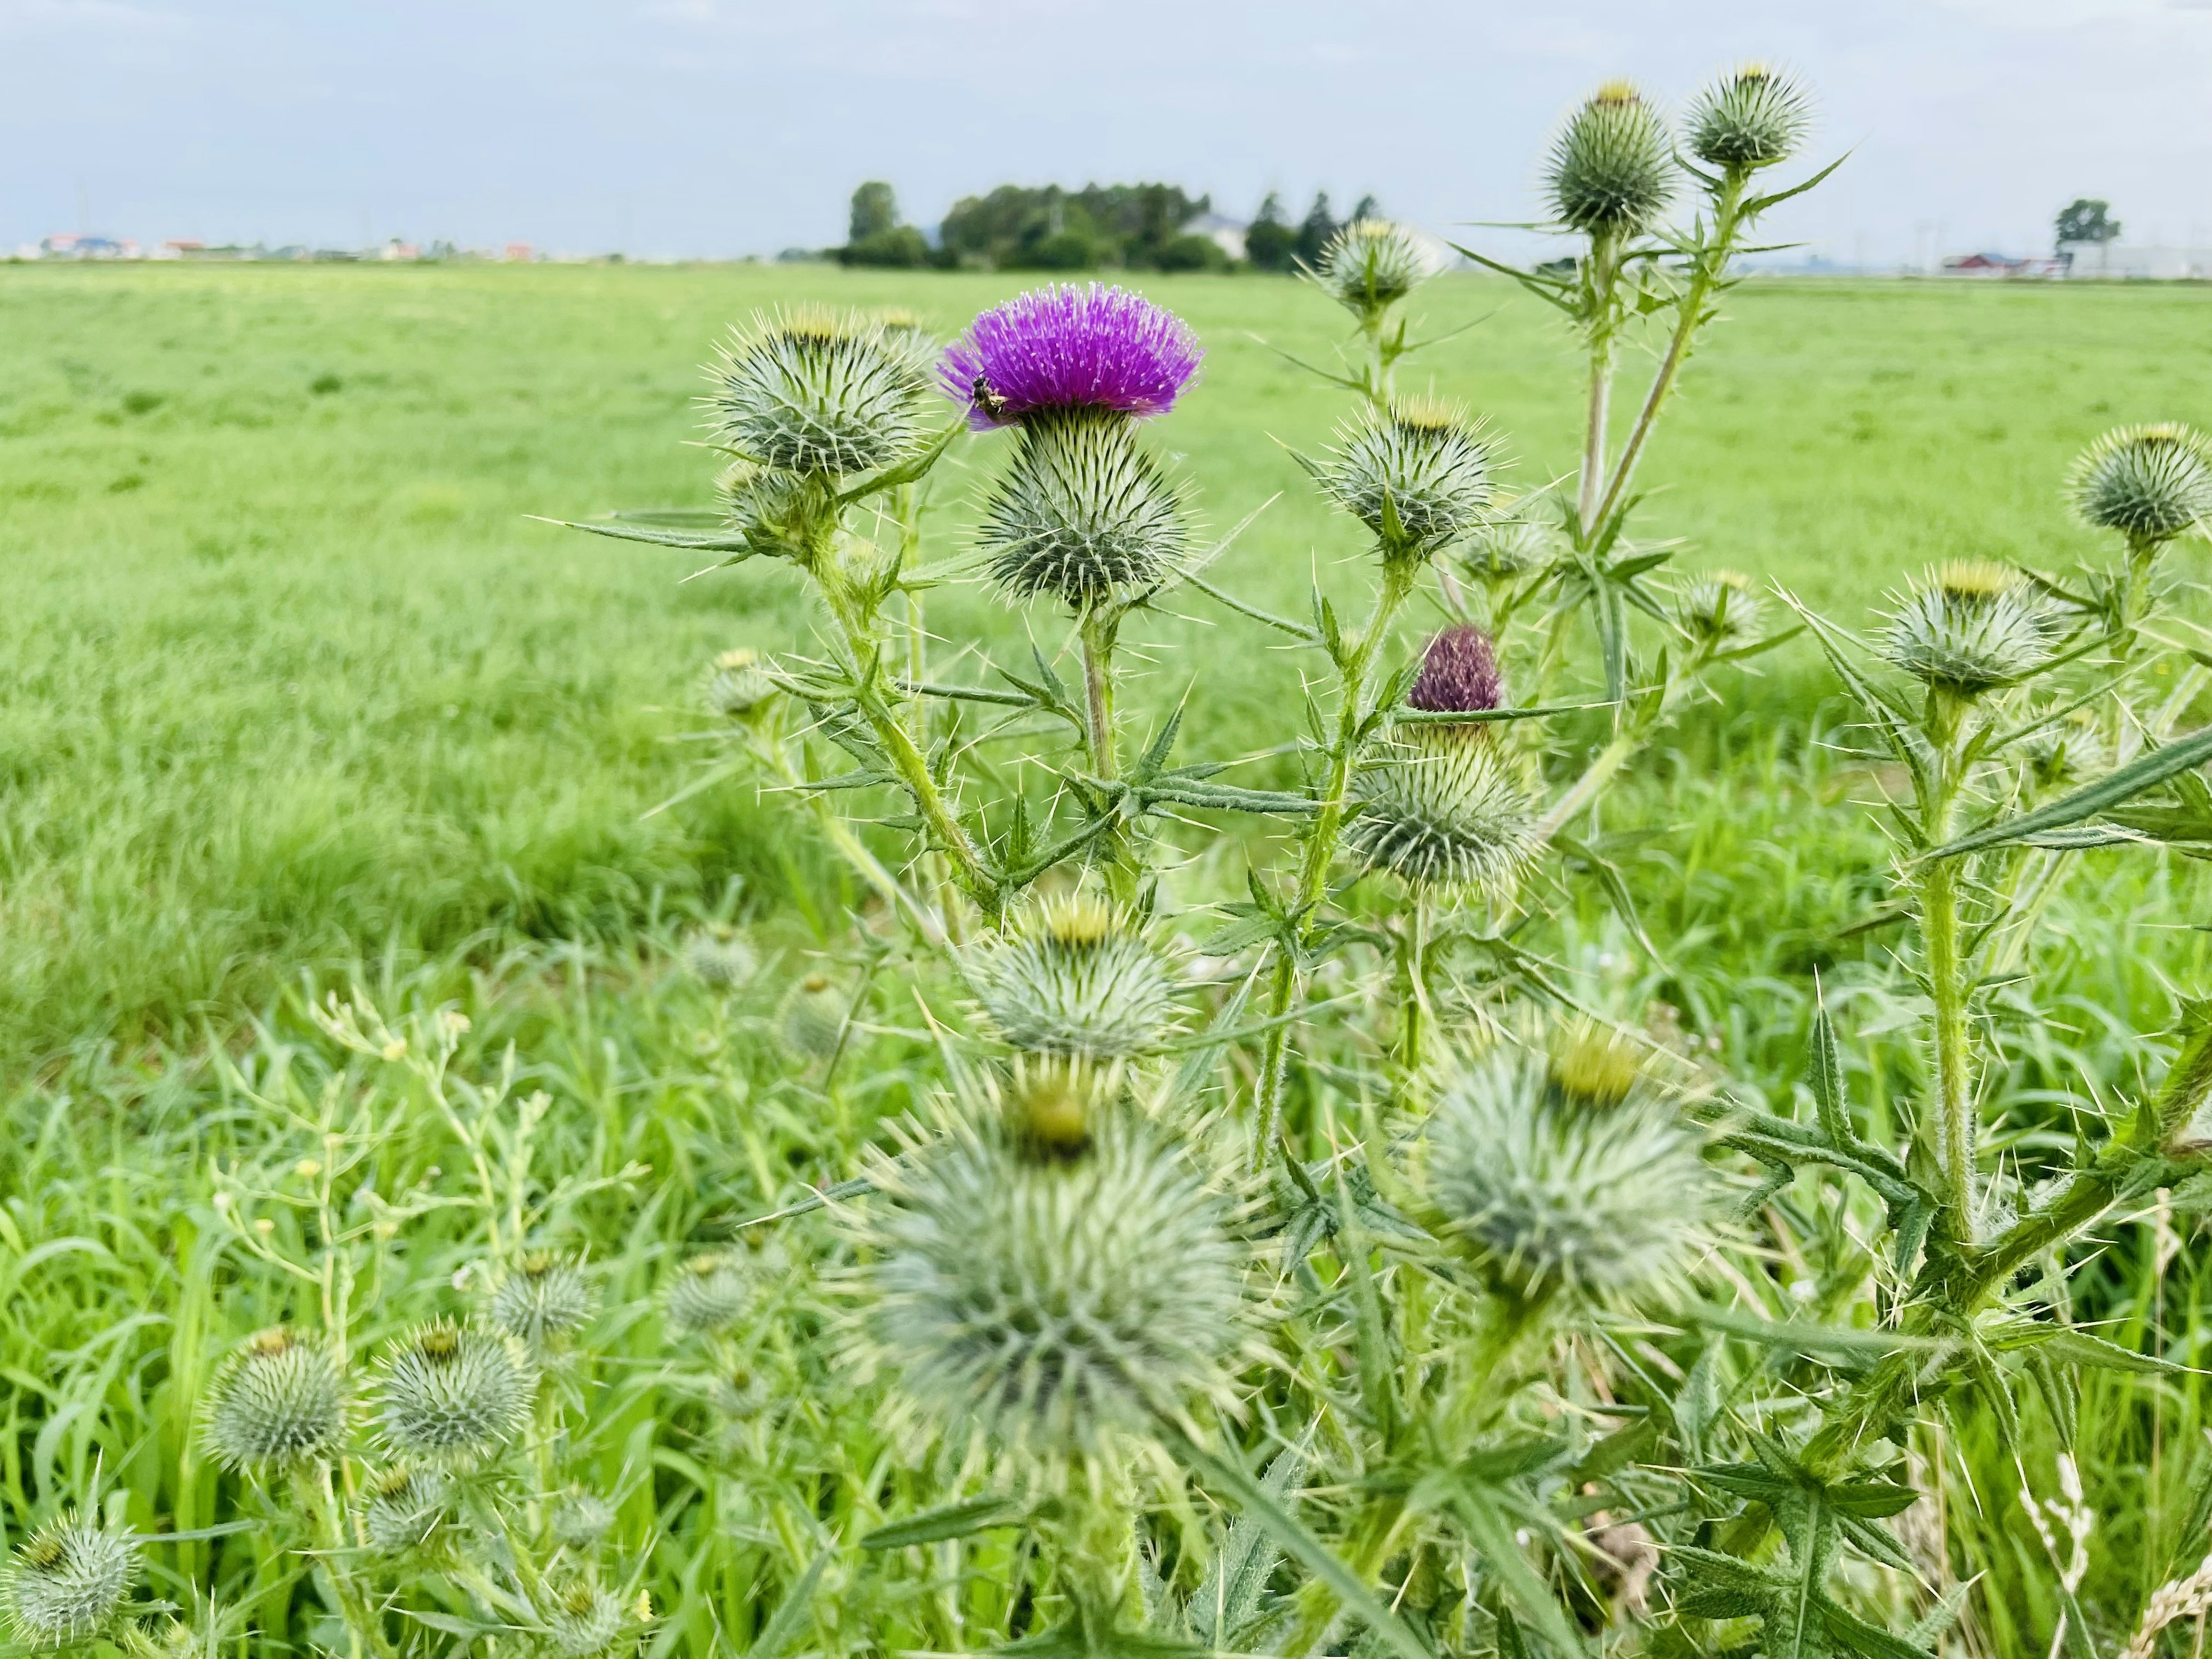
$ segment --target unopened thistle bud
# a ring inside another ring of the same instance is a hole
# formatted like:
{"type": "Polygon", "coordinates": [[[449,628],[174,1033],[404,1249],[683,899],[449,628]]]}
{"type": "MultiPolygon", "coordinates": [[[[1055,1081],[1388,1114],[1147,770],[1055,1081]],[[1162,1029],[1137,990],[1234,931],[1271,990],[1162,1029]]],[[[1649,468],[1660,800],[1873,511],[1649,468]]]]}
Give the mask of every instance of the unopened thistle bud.
{"type": "Polygon", "coordinates": [[[209,1390],[204,1419],[204,1439],[217,1461],[234,1471],[279,1468],[336,1455],[345,1431],[346,1404],[344,1382],[327,1347],[279,1327],[256,1334],[223,1364],[209,1390]]]}
{"type": "Polygon", "coordinates": [[[665,1313],[670,1323],[683,1333],[717,1333],[728,1328],[744,1316],[754,1300],[754,1285],[740,1259],[730,1252],[720,1251],[698,1254],[686,1261],[669,1284],[665,1313]]]}
{"type": "Polygon", "coordinates": [[[1146,1434],[1161,1419],[1179,1419],[1194,1398],[1226,1399],[1228,1361],[1240,1341],[1246,1307],[1239,1251],[1229,1235],[1227,1211],[1184,1154],[1132,1109],[1099,1112],[1079,1154],[1045,1159],[1027,1154],[994,1127],[964,1128],[880,1178],[888,1203],[869,1207],[864,1222],[875,1257],[866,1278],[877,1297],[872,1326],[878,1358],[896,1373],[908,1401],[944,1429],[977,1433],[1005,1449],[1048,1455],[1102,1452],[1118,1436],[1146,1434]]]}
{"type": "Polygon", "coordinates": [[[1323,248],[1311,276],[1319,287],[1365,323],[1372,324],[1392,305],[1403,299],[1432,274],[1432,260],[1417,239],[1403,227],[1382,220],[1358,220],[1340,228],[1323,248]]]}
{"type": "Polygon", "coordinates": [[[1451,404],[1413,398],[1342,429],[1325,463],[1304,463],[1328,496],[1375,533],[1387,559],[1423,560],[1483,523],[1495,495],[1496,451],[1480,427],[1451,404]]]}
{"type": "Polygon", "coordinates": [[[1747,576],[1735,571],[1719,570],[1692,580],[1679,597],[1676,611],[1677,623],[1692,640],[1720,649],[1739,646],[1759,636],[1762,606],[1747,576]]]}
{"type": "Polygon", "coordinates": [[[752,980],[760,967],[755,952],[742,935],[725,927],[699,929],[684,942],[681,959],[685,969],[704,986],[717,992],[732,990],[752,980]]]}
{"type": "Polygon", "coordinates": [[[73,1516],[64,1516],[37,1530],[15,1553],[0,1581],[0,1607],[4,1607],[9,1632],[21,1644],[32,1649],[53,1649],[87,1641],[98,1634],[121,1607],[139,1575],[139,1546],[128,1533],[110,1530],[73,1516]]]}
{"type": "Polygon", "coordinates": [[[606,1651],[616,1641],[625,1620],[625,1607],[616,1596],[580,1578],[556,1589],[549,1589],[538,1611],[544,1626],[546,1650],[559,1659],[581,1659],[606,1651]]]}
{"type": "Polygon", "coordinates": [[[598,1296],[577,1262],[554,1251],[529,1251],[499,1282],[491,1299],[491,1322],[524,1344],[535,1355],[542,1356],[565,1347],[575,1334],[588,1325],[597,1310],[598,1296]]]}
{"type": "Polygon", "coordinates": [[[1534,804],[1507,761],[1477,726],[1410,726],[1355,774],[1352,791],[1361,809],[1346,827],[1346,843],[1370,869],[1393,872],[1417,890],[1505,896],[1537,850],[1534,804]]]}
{"type": "Polygon", "coordinates": [[[538,1382],[538,1369],[520,1344],[507,1334],[438,1320],[422,1326],[386,1358],[378,1389],[380,1438],[394,1454],[428,1463],[453,1467],[472,1465],[497,1450],[521,1430],[527,1419],[538,1382]]]}
{"type": "Polygon", "coordinates": [[[737,721],[756,712],[778,695],[781,690],[757,652],[745,648],[737,648],[717,654],[707,669],[702,688],[702,700],[708,711],[721,718],[737,721]]]}
{"type": "Polygon", "coordinates": [[[1991,561],[1974,560],[1948,563],[1906,595],[1893,615],[1885,641],[1886,653],[1897,666],[1930,685],[1966,698],[2015,684],[2040,668],[2051,656],[2051,618],[2028,597],[2014,571],[1991,561]]]}
{"type": "Polygon", "coordinates": [[[1510,582],[1547,564],[1559,550],[1559,538],[1553,527],[1506,509],[1513,506],[1509,498],[1501,495],[1492,498],[1490,515],[1476,525],[1454,550],[1454,557],[1468,575],[1491,587],[1510,582]]]}
{"type": "Polygon", "coordinates": [[[1430,714],[1492,712],[1506,706],[1506,686],[1491,635],[1473,624],[1458,624],[1437,632],[1425,649],[1422,664],[1406,700],[1411,708],[1430,714]]]}
{"type": "Polygon", "coordinates": [[[903,459],[919,445],[927,400],[927,381],[909,349],[886,340],[882,328],[862,319],[804,307],[756,319],[726,343],[712,372],[717,386],[709,401],[719,435],[732,450],[767,468],[817,477],[851,474],[884,466],[903,459]]]}
{"type": "Polygon", "coordinates": [[[2112,766],[2111,751],[2096,716],[2087,709],[2080,709],[2036,732],[2022,744],[2029,777],[2038,789],[2048,793],[2070,788],[2106,775],[2112,766]]]}
{"type": "Polygon", "coordinates": [[[805,975],[794,985],[785,999],[778,1030],[784,1042],[795,1054],[808,1060],[827,1060],[836,1053],[844,1036],[848,1012],[847,999],[827,974],[815,973],[805,975]]]}
{"type": "Polygon", "coordinates": [[[982,507],[977,544],[992,578],[1016,600],[1050,594],[1079,611],[1121,592],[1149,586],[1170,576],[1182,564],[1188,544],[1179,489],[1140,443],[1129,417],[1108,408],[1082,407],[1032,414],[1022,422],[1012,465],[982,507]]]}
{"type": "Polygon", "coordinates": [[[2138,544],[2152,547],[2212,520],[2212,462],[2204,437],[2185,425],[2168,423],[2118,428],[2099,438],[2075,462],[2069,483],[2072,502],[2081,517],[2093,526],[2117,531],[2138,544]]]}
{"type": "Polygon", "coordinates": [[[997,1034],[1013,1048],[1043,1054],[1116,1059],[1152,1047],[1169,1030],[1176,1011],[1169,971],[1156,951],[1104,902],[1080,897],[1046,902],[1012,938],[969,951],[964,965],[969,980],[997,1034]]]}
{"type": "Polygon", "coordinates": [[[1809,101],[1802,89],[1788,76],[1755,63],[1744,66],[1707,87],[1692,104],[1685,123],[1686,143],[1691,153],[1709,165],[1741,174],[1787,160],[1801,146],[1809,123],[1809,101]]]}
{"type": "Polygon", "coordinates": [[[362,1512],[362,1529],[372,1547],[386,1554],[400,1555],[427,1547],[449,1516],[450,1485],[443,1474],[435,1468],[420,1468],[402,1462],[379,1472],[368,1482],[368,1498],[362,1512]]]}
{"type": "Polygon", "coordinates": [[[1113,1073],[1097,1073],[1079,1061],[1053,1059],[1033,1064],[1018,1061],[1009,1078],[994,1090],[1005,1132],[1017,1153],[1032,1161],[1051,1162],[1080,1157],[1090,1149],[1093,1127],[1102,1112],[1114,1109],[1120,1079],[1113,1073]]]}
{"type": "Polygon", "coordinates": [[[1675,179],[1668,136],[1660,119],[1634,87],[1623,80],[1606,83],[1575,112],[1553,145],[1546,168],[1546,182],[1556,217],[1567,227],[1595,238],[1627,238],[1641,234],[1653,225],[1670,197],[1675,179]]]}
{"type": "Polygon", "coordinates": [[[791,558],[805,563],[814,557],[834,525],[834,498],[819,479],[740,459],[724,470],[714,486],[729,527],[751,553],[759,556],[791,558]]]}
{"type": "Polygon", "coordinates": [[[1673,1285],[1701,1241],[1711,1185],[1697,1136],[1647,1079],[1626,1045],[1586,1035],[1569,1040],[1553,1060],[1500,1045],[1468,1063],[1445,1085],[1430,1123],[1427,1177],[1430,1195],[1448,1224],[1505,1288],[1532,1299],[1561,1291],[1593,1301],[1629,1302],[1673,1285]]]}
{"type": "Polygon", "coordinates": [[[570,1486],[554,1510],[552,1522],[555,1536],[572,1551],[586,1551],[597,1544],[612,1527],[616,1518],[614,1508],[601,1494],[581,1486],[570,1486]]]}

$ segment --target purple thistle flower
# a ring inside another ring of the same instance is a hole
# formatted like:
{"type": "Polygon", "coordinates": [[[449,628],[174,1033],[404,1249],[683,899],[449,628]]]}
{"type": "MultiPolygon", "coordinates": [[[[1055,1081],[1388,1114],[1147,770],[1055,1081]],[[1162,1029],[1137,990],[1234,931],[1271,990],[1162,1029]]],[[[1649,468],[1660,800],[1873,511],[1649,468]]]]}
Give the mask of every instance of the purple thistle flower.
{"type": "Polygon", "coordinates": [[[1094,283],[1086,286],[1054,285],[1022,295],[978,316],[966,334],[947,350],[939,366],[939,381],[954,401],[967,405],[970,427],[980,431],[1010,424],[1035,411],[1084,407],[1107,409],[1137,416],[1165,414],[1195,375],[1203,354],[1193,331],[1177,316],[1126,290],[1094,283]]]}
{"type": "Polygon", "coordinates": [[[1504,705],[1506,689],[1490,637],[1473,624],[1459,624],[1437,634],[1427,647],[1421,667],[1407,700],[1411,707],[1422,711],[1471,713],[1494,710],[1504,705]]]}

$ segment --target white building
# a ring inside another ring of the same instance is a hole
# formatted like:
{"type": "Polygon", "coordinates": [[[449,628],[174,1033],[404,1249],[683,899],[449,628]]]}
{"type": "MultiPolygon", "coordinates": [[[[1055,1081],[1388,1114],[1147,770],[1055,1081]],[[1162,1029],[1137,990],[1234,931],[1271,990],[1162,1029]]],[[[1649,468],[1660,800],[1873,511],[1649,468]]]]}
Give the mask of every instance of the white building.
{"type": "Polygon", "coordinates": [[[2132,245],[2123,242],[2064,244],[2061,252],[2070,257],[2067,273],[2069,277],[2113,280],[2149,280],[2212,279],[2212,248],[2150,244],[2132,245]]]}

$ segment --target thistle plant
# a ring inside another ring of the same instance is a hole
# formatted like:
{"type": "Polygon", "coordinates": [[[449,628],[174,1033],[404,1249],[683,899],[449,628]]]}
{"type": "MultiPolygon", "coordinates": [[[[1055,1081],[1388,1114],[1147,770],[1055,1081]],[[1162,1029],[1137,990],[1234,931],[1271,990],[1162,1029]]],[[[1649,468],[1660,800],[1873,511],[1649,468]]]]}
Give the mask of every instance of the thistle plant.
{"type": "Polygon", "coordinates": [[[140,1573],[139,1547],[131,1536],[73,1516],[64,1516],[39,1529],[15,1551],[0,1578],[0,1599],[10,1635],[27,1649],[51,1650],[88,1642],[118,1619],[140,1573]]]}

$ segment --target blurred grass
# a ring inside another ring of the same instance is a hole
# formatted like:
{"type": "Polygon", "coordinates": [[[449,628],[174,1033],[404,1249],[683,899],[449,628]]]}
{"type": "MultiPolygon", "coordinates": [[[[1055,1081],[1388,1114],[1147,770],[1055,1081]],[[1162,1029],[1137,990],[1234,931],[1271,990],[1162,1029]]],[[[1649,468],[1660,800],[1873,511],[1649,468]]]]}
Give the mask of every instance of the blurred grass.
{"type": "MultiPolygon", "coordinates": [[[[749,795],[720,791],[645,822],[687,763],[669,744],[702,659],[730,643],[793,644],[807,626],[789,574],[755,565],[682,586],[684,556],[592,541],[527,520],[703,499],[712,459],[694,448],[700,362],[718,331],[755,307],[796,299],[912,305],[946,331],[1018,284],[1012,278],[847,273],[816,267],[9,267],[0,270],[0,555],[10,602],[0,623],[0,1057],[20,1061],[91,1039],[183,1034],[264,998],[295,969],[392,948],[433,956],[507,938],[574,936],[717,895],[736,877],[767,899],[819,868],[768,844],[749,795]]],[[[1751,282],[1741,289],[1647,465],[1646,534],[1684,538],[1683,560],[1768,574],[1853,618],[1903,571],[1969,550],[2061,563],[2087,545],[2057,508],[2057,483],[2075,447],[2115,421],[2206,414],[2212,361],[2179,349],[2212,301],[2197,289],[1751,282]]],[[[1216,527],[1278,497],[1224,562],[1224,580],[1263,605],[1300,609],[1309,576],[1348,586],[1356,538],[1323,513],[1280,446],[1323,443],[1344,400],[1252,339],[1325,363],[1343,331],[1333,310],[1303,286],[1272,278],[1183,277],[1146,284],[1196,325],[1210,350],[1202,386],[1157,434],[1181,454],[1216,527]]],[[[1409,376],[1490,414],[1533,486],[1571,464],[1572,362],[1560,327],[1506,284],[1454,276],[1426,290],[1421,308],[1431,332],[1476,325],[1413,363],[1409,376]]],[[[1154,704],[1193,689],[1192,750],[1258,749],[1289,735],[1292,661],[1194,600],[1194,619],[1153,629],[1154,704]]],[[[969,588],[935,600],[932,620],[947,638],[1018,639],[1022,621],[969,588]]],[[[1758,708],[1803,714],[1821,681],[1801,656],[1748,689],[1758,708]]],[[[939,548],[957,547],[965,483],[953,483],[939,548]]]]}

